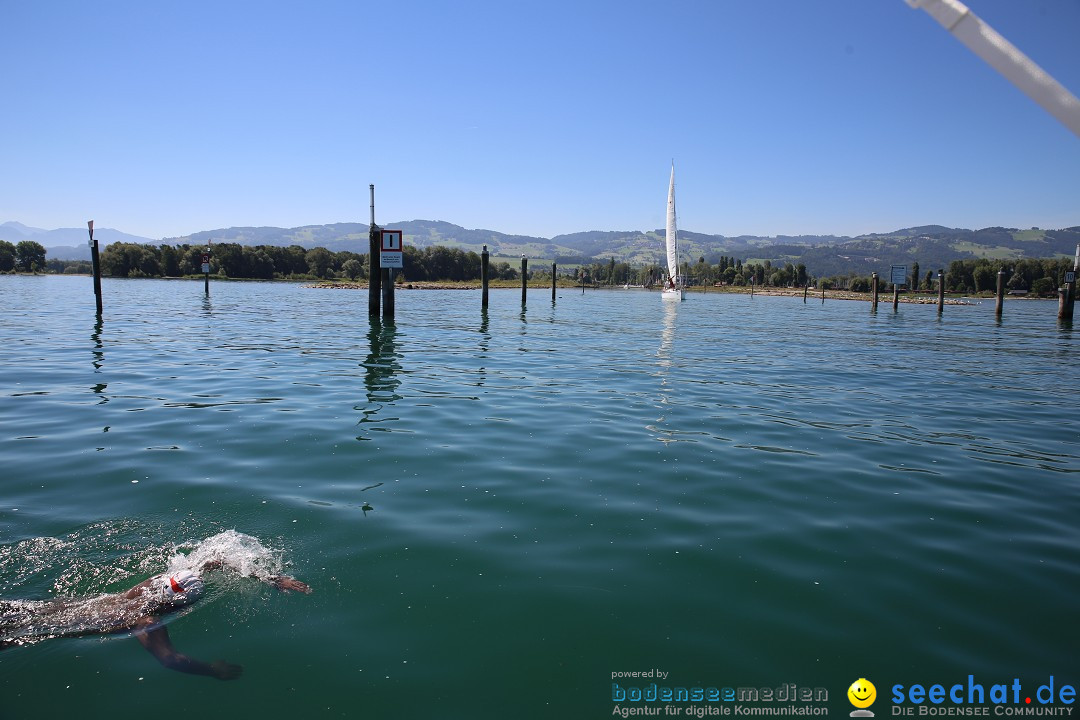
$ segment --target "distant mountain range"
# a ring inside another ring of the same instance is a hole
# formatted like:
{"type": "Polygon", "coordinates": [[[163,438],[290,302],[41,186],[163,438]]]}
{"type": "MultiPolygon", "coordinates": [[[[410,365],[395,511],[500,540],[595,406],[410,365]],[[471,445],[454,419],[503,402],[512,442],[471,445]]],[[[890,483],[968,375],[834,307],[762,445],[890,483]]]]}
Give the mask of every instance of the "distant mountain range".
{"type": "MultiPolygon", "coordinates": [[[[1080,226],[1056,230],[993,227],[975,230],[929,225],[858,236],[726,236],[680,231],[680,239],[686,258],[695,263],[700,257],[713,264],[723,255],[744,261],[804,264],[812,275],[825,276],[887,271],[889,265],[919,263],[923,270],[946,266],[954,259],[982,257],[1005,260],[1025,258],[1072,257],[1080,238],[1080,226]]],[[[420,247],[440,245],[479,252],[485,244],[493,258],[519,258],[522,254],[534,261],[569,263],[611,259],[640,266],[662,262],[663,230],[590,231],[545,238],[504,234],[489,230],[471,230],[443,221],[413,220],[383,226],[403,231],[405,244],[420,247]]],[[[335,251],[368,252],[368,225],[364,223],[339,223],[292,228],[242,227],[205,231],[186,236],[159,240],[135,236],[103,227],[94,231],[101,246],[115,242],[180,245],[204,245],[208,243],[320,247],[335,251]]],[[[12,222],[0,223],[0,239],[14,243],[30,239],[45,245],[49,259],[89,260],[86,228],[43,230],[12,222]]]]}

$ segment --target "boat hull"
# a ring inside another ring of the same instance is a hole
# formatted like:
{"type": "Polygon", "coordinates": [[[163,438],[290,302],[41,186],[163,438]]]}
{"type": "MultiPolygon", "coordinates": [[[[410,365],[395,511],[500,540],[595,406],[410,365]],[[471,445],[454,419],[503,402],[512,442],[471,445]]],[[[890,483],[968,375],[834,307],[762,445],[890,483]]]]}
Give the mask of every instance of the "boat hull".
{"type": "Polygon", "coordinates": [[[684,301],[684,291],[681,289],[676,289],[674,290],[662,290],[662,299],[666,301],[684,301]]]}

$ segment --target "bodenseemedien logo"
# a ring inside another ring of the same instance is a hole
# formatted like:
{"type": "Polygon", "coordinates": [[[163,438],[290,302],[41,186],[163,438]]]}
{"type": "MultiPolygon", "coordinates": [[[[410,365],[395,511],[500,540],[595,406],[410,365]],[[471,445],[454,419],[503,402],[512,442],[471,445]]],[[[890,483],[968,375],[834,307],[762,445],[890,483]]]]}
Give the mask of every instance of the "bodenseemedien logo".
{"type": "Polygon", "coordinates": [[[871,682],[864,678],[860,678],[852,683],[848,689],[847,694],[849,700],[856,709],[850,713],[850,717],[874,717],[874,713],[868,709],[874,702],[876,698],[876,688],[871,682]]]}

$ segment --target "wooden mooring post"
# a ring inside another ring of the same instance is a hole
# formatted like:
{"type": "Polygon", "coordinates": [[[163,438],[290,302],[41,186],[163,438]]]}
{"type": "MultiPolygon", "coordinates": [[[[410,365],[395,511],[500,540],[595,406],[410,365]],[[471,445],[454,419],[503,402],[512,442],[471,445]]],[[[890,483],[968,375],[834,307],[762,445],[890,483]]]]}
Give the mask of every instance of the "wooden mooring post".
{"type": "Polygon", "coordinates": [[[382,299],[383,303],[382,316],[385,320],[393,320],[395,313],[395,304],[394,293],[395,289],[394,276],[394,268],[389,267],[381,269],[382,279],[382,299]]]}
{"type": "Polygon", "coordinates": [[[944,305],[945,285],[944,287],[945,277],[943,267],[942,269],[939,269],[938,279],[939,283],[938,294],[938,313],[943,314],[944,305]]]}
{"type": "Polygon", "coordinates": [[[898,311],[899,290],[899,286],[893,282],[893,308],[894,312],[898,311]]]}
{"type": "Polygon", "coordinates": [[[1001,318],[1003,313],[1003,304],[1005,284],[1004,276],[1005,274],[1004,269],[999,269],[997,276],[996,292],[995,315],[997,318],[1001,318]]]}
{"type": "Polygon", "coordinates": [[[489,295],[489,253],[486,245],[484,244],[481,255],[481,272],[482,294],[481,303],[484,310],[488,309],[489,295]]]}
{"type": "Polygon", "coordinates": [[[527,293],[527,282],[528,278],[527,271],[527,258],[523,254],[521,260],[521,302],[523,306],[526,305],[527,293]]]}
{"type": "Polygon", "coordinates": [[[374,188],[374,184],[370,184],[371,207],[369,237],[369,281],[368,308],[369,316],[378,316],[380,312],[381,272],[380,256],[381,252],[381,230],[375,223],[374,188]]]}
{"type": "Polygon", "coordinates": [[[202,269],[204,276],[204,296],[208,298],[210,294],[209,289],[210,261],[211,251],[211,242],[208,240],[207,248],[202,257],[202,269]]]}
{"type": "Polygon", "coordinates": [[[1066,282],[1063,287],[1059,288],[1059,300],[1058,319],[1070,321],[1073,319],[1074,295],[1074,288],[1075,282],[1066,282]]]}
{"type": "Polygon", "coordinates": [[[879,278],[877,273],[873,271],[871,280],[872,290],[872,311],[876,312],[878,307],[879,295],[879,278]]]}
{"type": "Polygon", "coordinates": [[[551,290],[552,303],[555,303],[556,299],[556,295],[557,283],[556,279],[557,275],[557,263],[553,262],[551,269],[551,275],[552,279],[551,290]]]}
{"type": "Polygon", "coordinates": [[[1073,313],[1076,291],[1076,276],[1078,271],[1080,271],[1080,244],[1077,244],[1073,270],[1065,272],[1065,281],[1064,286],[1059,292],[1059,306],[1058,319],[1070,321],[1073,319],[1073,313]]]}
{"type": "Polygon", "coordinates": [[[91,253],[93,273],[93,286],[95,295],[97,316],[101,316],[103,311],[101,284],[101,269],[99,255],[98,242],[93,238],[94,224],[94,220],[88,221],[89,239],[89,245],[91,253]]]}
{"type": "Polygon", "coordinates": [[[804,285],[804,292],[803,299],[805,305],[807,301],[808,287],[809,287],[808,282],[804,285]]]}

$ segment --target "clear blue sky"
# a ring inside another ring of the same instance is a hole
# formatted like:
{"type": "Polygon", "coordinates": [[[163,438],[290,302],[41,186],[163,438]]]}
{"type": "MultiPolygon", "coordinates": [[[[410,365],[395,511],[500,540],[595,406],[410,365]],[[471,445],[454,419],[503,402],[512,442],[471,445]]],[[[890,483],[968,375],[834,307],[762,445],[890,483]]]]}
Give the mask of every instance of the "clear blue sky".
{"type": "MultiPolygon", "coordinates": [[[[87,221],[155,239],[239,225],[297,226],[369,219],[368,184],[375,183],[378,223],[432,218],[471,227],[546,237],[583,230],[654,229],[662,226],[670,161],[676,160],[680,229],[728,235],[855,234],[930,223],[962,227],[1080,225],[1080,141],[928,17],[900,0],[750,0],[341,1],[111,2],[0,0],[0,218],[46,229],[81,226],[87,221]]],[[[1080,93],[1080,0],[969,0],[970,7],[1072,91],[1080,93]]]]}

